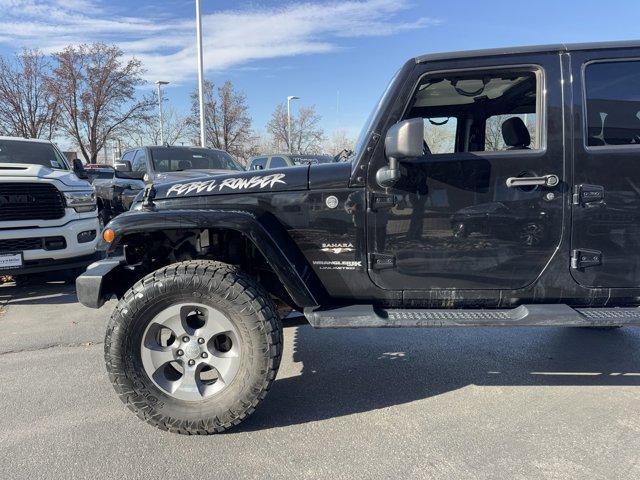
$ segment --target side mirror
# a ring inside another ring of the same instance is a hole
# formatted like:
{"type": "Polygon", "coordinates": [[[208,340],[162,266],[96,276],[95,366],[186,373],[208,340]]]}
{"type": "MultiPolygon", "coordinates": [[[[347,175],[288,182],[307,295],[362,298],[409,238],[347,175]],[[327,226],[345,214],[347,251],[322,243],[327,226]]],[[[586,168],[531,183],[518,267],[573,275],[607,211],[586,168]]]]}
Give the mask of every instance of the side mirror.
{"type": "Polygon", "coordinates": [[[114,166],[116,171],[123,172],[131,172],[132,170],[132,166],[130,161],[126,160],[121,160],[118,162],[116,162],[114,166]]]}
{"type": "Polygon", "coordinates": [[[77,177],[84,180],[90,179],[87,173],[81,160],[77,158],[76,158],[72,161],[73,171],[77,177]]]}
{"type": "Polygon", "coordinates": [[[400,176],[398,160],[402,159],[422,156],[424,151],[424,123],[422,118],[413,118],[398,123],[390,127],[385,138],[385,153],[390,164],[382,168],[376,173],[376,179],[380,186],[387,188],[393,186],[400,176]]]}

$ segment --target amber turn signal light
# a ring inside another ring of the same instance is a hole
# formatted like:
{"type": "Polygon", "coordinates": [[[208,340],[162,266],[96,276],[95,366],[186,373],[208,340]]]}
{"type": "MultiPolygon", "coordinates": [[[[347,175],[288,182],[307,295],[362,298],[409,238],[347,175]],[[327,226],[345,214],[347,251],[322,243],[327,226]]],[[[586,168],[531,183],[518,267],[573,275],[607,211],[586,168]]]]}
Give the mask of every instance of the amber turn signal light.
{"type": "Polygon", "coordinates": [[[112,243],[115,238],[115,232],[111,229],[108,228],[103,231],[102,236],[104,241],[108,243],[112,243]]]}

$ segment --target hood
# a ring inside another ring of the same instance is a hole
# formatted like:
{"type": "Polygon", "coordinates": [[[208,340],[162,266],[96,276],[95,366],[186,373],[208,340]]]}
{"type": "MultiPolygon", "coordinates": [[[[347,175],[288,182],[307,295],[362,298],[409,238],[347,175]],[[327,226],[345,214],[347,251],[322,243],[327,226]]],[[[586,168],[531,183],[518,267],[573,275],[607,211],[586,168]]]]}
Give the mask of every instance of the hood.
{"type": "Polygon", "coordinates": [[[79,178],[71,170],[65,170],[53,169],[45,166],[33,164],[0,163],[0,181],[26,181],[40,179],[60,182],[66,186],[87,188],[89,184],[88,182],[79,178]]]}
{"type": "Polygon", "coordinates": [[[240,171],[233,170],[199,169],[191,169],[187,170],[170,172],[159,172],[155,174],[155,183],[162,183],[194,179],[201,179],[205,177],[234,173],[240,171]]]}
{"type": "Polygon", "coordinates": [[[190,181],[182,181],[156,184],[156,199],[171,198],[192,197],[255,192],[268,192],[305,190],[309,189],[309,165],[269,170],[255,171],[227,171],[223,174],[213,176],[209,174],[190,181]]]}

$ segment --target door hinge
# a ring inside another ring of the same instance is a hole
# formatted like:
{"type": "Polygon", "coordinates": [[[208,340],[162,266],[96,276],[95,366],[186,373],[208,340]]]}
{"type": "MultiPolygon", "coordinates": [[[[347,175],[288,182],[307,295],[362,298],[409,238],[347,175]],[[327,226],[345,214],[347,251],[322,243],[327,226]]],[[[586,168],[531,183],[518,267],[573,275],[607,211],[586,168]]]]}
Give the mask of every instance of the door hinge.
{"type": "Polygon", "coordinates": [[[571,254],[571,267],[574,269],[582,269],[590,267],[598,266],[602,264],[602,252],[596,250],[580,249],[574,249],[571,254]]]}
{"type": "Polygon", "coordinates": [[[604,187],[597,185],[582,184],[574,186],[574,192],[572,198],[572,203],[575,205],[581,205],[586,207],[603,206],[605,195],[604,187]]]}
{"type": "Polygon", "coordinates": [[[396,204],[396,198],[394,195],[386,194],[373,194],[371,198],[370,209],[374,211],[382,209],[388,209],[393,208],[396,204]]]}
{"type": "Polygon", "coordinates": [[[369,254],[369,265],[372,270],[378,270],[394,268],[396,264],[396,258],[392,255],[376,253],[371,253],[373,254],[369,254]]]}

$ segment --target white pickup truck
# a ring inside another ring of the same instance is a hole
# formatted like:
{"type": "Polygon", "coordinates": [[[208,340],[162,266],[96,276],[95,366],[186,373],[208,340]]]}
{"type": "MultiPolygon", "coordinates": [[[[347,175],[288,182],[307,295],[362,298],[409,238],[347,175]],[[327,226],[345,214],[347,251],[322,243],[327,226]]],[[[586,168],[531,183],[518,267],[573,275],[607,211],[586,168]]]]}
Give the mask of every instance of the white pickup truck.
{"type": "Polygon", "coordinates": [[[16,276],[55,270],[64,270],[71,277],[97,258],[95,247],[99,233],[94,187],[77,175],[83,176],[81,164],[70,166],[66,158],[51,141],[0,136],[0,275],[16,276]]]}

